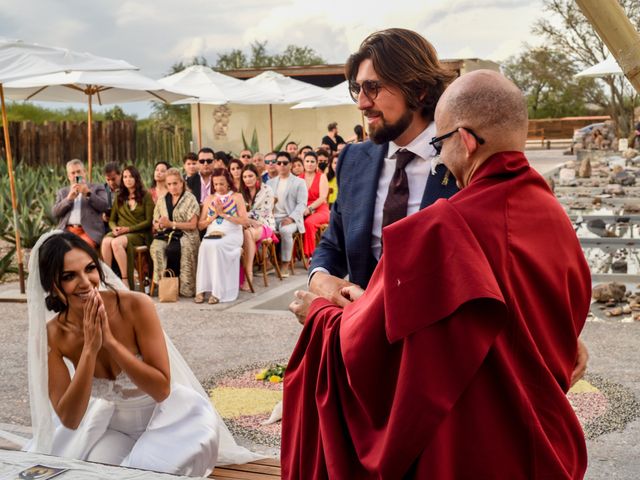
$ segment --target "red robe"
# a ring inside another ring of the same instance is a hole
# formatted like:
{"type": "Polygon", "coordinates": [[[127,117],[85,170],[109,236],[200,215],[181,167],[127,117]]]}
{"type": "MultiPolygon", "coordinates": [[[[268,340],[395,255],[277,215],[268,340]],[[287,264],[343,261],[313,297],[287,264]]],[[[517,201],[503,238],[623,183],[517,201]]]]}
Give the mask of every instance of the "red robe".
{"type": "Polygon", "coordinates": [[[520,151],[493,155],[476,173],[470,185],[452,197],[383,229],[384,254],[363,297],[343,310],[321,298],[313,302],[303,331],[289,363],[285,379],[281,458],[283,478],[298,479],[424,478],[429,479],[554,479],[583,478],[588,459],[582,429],[566,397],[577,352],[577,341],[589,308],[591,284],[589,270],[570,221],[540,175],[532,169],[520,151]]]}

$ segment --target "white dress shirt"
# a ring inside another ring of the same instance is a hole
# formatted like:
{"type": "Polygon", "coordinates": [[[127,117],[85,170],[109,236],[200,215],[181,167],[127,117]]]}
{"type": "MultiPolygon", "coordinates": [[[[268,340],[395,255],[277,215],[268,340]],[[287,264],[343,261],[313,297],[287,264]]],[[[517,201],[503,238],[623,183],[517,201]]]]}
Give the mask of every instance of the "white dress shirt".
{"type": "Polygon", "coordinates": [[[74,200],[73,206],[69,218],[67,222],[68,225],[82,225],[81,214],[81,210],[82,194],[78,194],[74,200]]]}
{"type": "Polygon", "coordinates": [[[428,127],[406,146],[402,147],[391,141],[382,168],[379,179],[374,210],[371,244],[372,253],[378,261],[382,252],[382,246],[381,241],[382,231],[383,208],[388,192],[389,186],[395,170],[397,150],[406,149],[415,154],[415,158],[408,163],[405,169],[408,178],[409,190],[409,198],[407,212],[408,216],[418,211],[424,194],[433,159],[436,155],[436,151],[429,143],[436,133],[435,123],[431,122],[428,127]]]}

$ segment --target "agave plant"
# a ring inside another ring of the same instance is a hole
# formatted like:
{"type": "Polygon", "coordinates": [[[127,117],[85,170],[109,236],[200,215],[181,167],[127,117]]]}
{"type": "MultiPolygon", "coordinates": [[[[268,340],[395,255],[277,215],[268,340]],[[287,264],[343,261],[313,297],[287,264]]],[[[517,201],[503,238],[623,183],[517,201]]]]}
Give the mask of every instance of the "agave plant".
{"type": "Polygon", "coordinates": [[[17,273],[17,268],[13,265],[13,261],[16,250],[13,246],[4,256],[0,257],[0,280],[2,280],[6,274],[11,273],[17,273]]]}
{"type": "MultiPolygon", "coordinates": [[[[256,129],[254,128],[251,139],[251,142],[247,142],[246,138],[243,130],[241,133],[244,149],[248,149],[254,154],[260,151],[258,137],[256,129]]],[[[285,143],[290,137],[291,133],[289,133],[278,143],[273,147],[275,152],[281,151],[285,143]]]]}
{"type": "MultiPolygon", "coordinates": [[[[27,209],[23,209],[18,216],[18,223],[21,239],[21,243],[24,248],[32,248],[40,237],[42,235],[50,230],[51,228],[44,220],[44,212],[41,210],[32,212],[27,209]]],[[[2,237],[6,241],[15,245],[14,229],[12,225],[7,233],[2,235],[2,237]]]]}

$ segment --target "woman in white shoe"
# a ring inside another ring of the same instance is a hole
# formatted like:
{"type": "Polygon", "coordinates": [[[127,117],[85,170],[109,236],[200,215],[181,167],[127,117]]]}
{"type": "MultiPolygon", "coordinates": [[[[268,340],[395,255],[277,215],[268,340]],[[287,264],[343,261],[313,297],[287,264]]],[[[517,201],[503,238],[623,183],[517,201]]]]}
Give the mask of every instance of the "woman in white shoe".
{"type": "Polygon", "coordinates": [[[234,301],[238,297],[240,272],[240,260],[242,252],[243,238],[243,227],[249,224],[246,208],[242,195],[233,190],[233,179],[227,169],[217,168],[212,171],[212,186],[215,192],[207,197],[203,203],[198,228],[206,232],[199,249],[196,279],[196,290],[195,303],[203,303],[205,294],[210,293],[209,304],[234,301]]]}

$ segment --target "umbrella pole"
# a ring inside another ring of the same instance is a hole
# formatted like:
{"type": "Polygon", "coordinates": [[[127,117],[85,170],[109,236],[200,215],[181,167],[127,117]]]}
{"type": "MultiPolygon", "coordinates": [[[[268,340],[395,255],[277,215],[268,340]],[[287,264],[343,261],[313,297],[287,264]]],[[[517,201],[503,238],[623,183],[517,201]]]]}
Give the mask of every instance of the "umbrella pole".
{"type": "Polygon", "coordinates": [[[272,153],[274,147],[273,144],[273,119],[272,104],[269,104],[269,132],[270,146],[270,150],[272,153]]]}
{"type": "Polygon", "coordinates": [[[20,293],[25,294],[25,283],[23,258],[17,212],[17,204],[14,173],[13,170],[13,163],[8,126],[3,86],[0,82],[0,97],[6,155],[10,186],[12,204],[17,258],[19,273],[19,277],[20,293]]]}
{"type": "Polygon", "coordinates": [[[88,97],[88,128],[87,132],[88,138],[88,175],[87,184],[91,184],[92,172],[92,162],[93,158],[92,143],[92,94],[93,93],[89,92],[88,97]]]}
{"type": "Polygon", "coordinates": [[[201,115],[201,106],[199,102],[197,104],[197,117],[198,137],[198,148],[201,149],[202,147],[202,136],[201,115]]]}

